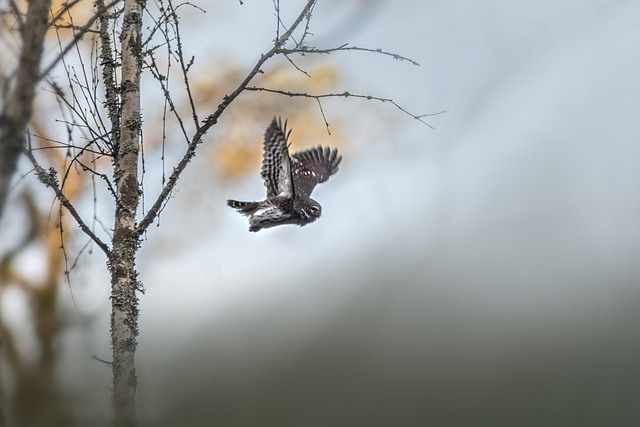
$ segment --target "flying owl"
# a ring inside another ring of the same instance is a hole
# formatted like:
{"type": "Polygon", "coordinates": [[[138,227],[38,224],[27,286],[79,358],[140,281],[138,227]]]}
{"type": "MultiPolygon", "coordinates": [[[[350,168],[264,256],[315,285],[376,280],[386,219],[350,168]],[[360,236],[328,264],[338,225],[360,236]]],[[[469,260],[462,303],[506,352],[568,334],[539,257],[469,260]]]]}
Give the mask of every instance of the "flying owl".
{"type": "Polygon", "coordinates": [[[287,121],[283,127],[281,119],[274,118],[265,132],[261,173],[267,192],[267,197],[264,201],[250,202],[228,200],[226,204],[249,217],[249,231],[256,232],[262,229],[285,224],[306,225],[318,219],[321,214],[321,205],[309,197],[317,184],[327,181],[331,175],[335,174],[342,159],[337,150],[319,146],[295,153],[290,156],[288,149],[290,144],[288,141],[291,131],[286,129],[287,121]]]}

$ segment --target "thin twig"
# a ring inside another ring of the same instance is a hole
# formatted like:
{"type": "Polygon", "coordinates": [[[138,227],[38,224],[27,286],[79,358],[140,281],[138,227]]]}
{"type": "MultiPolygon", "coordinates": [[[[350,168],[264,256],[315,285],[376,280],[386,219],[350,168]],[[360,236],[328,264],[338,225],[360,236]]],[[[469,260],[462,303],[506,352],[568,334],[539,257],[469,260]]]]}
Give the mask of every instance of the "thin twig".
{"type": "Polygon", "coordinates": [[[185,63],[181,38],[180,33],[178,16],[171,0],[169,0],[168,3],[175,29],[176,39],[176,50],[183,77],[185,87],[188,97],[196,130],[199,126],[199,121],[188,77],[188,73],[189,69],[193,63],[195,58],[193,56],[188,63],[185,63]]]}
{"type": "Polygon", "coordinates": [[[322,104],[319,98],[316,98],[321,114],[327,130],[328,134],[331,135],[331,134],[328,121],[327,120],[323,109],[322,104]]]}
{"type": "Polygon", "coordinates": [[[302,48],[304,45],[304,41],[307,36],[307,35],[311,34],[309,30],[310,26],[311,17],[315,3],[311,6],[311,7],[309,11],[305,16],[306,24],[299,42],[296,43],[296,48],[302,48]]]}
{"type": "Polygon", "coordinates": [[[161,74],[153,54],[148,55],[151,61],[147,66],[153,77],[160,85],[163,93],[165,102],[169,104],[169,109],[173,114],[178,122],[182,134],[187,142],[190,141],[187,131],[181,116],[176,108],[167,85],[167,83],[170,80],[161,74]]]}
{"type": "Polygon", "coordinates": [[[311,75],[307,72],[301,68],[296,64],[294,62],[289,56],[289,55],[283,53],[283,54],[285,57],[295,69],[302,73],[308,77],[311,78],[311,75]]]}
{"type": "Polygon", "coordinates": [[[60,248],[62,252],[63,256],[64,264],[64,270],[63,274],[67,283],[70,293],[71,297],[74,307],[76,306],[76,302],[75,298],[71,284],[70,274],[69,263],[67,252],[64,239],[63,211],[62,205],[60,203],[58,214],[58,223],[60,242],[60,248]]]}
{"type": "Polygon", "coordinates": [[[291,97],[302,97],[315,99],[319,101],[320,99],[325,98],[347,97],[358,98],[369,100],[374,100],[382,102],[389,102],[398,109],[416,120],[421,122],[430,128],[435,129],[430,124],[423,120],[423,118],[444,113],[446,111],[418,115],[410,112],[401,106],[392,99],[369,95],[355,94],[348,92],[314,95],[303,92],[293,92],[282,90],[251,86],[247,86],[244,90],[259,92],[266,92],[284,95],[291,97]]]}
{"type": "Polygon", "coordinates": [[[291,49],[282,48],[278,53],[289,54],[299,54],[303,55],[308,54],[328,54],[340,51],[360,51],[374,53],[392,57],[393,59],[401,61],[406,61],[416,66],[420,66],[420,64],[414,60],[410,58],[397,54],[385,51],[379,48],[375,49],[355,46],[350,46],[346,43],[338,47],[322,49],[305,46],[301,46],[291,49]]]}
{"type": "Polygon", "coordinates": [[[58,20],[62,18],[62,16],[70,12],[71,7],[72,8],[82,0],[70,0],[72,1],[63,2],[61,6],[60,10],[58,10],[56,14],[52,15],[51,20],[54,26],[58,24],[55,24],[58,20]]]}
{"type": "Polygon", "coordinates": [[[87,29],[83,26],[74,25],[70,24],[57,24],[52,26],[56,28],[57,29],[65,29],[78,30],[86,32],[86,33],[99,34],[99,31],[95,30],[87,29]]]}
{"type": "Polygon", "coordinates": [[[95,355],[94,356],[93,354],[92,359],[102,363],[110,367],[113,365],[113,362],[102,359],[95,355]]]}
{"type": "Polygon", "coordinates": [[[15,18],[18,24],[18,29],[21,33],[22,32],[25,24],[22,14],[19,9],[19,8],[16,3],[15,0],[10,0],[9,4],[10,6],[10,14],[12,14],[15,18]]]}

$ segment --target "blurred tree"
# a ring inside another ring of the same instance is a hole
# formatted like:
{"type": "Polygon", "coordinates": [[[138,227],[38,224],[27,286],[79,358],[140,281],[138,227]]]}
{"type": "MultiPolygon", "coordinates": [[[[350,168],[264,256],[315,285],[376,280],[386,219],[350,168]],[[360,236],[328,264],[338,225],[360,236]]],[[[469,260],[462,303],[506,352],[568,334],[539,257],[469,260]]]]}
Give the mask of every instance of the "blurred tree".
{"type": "Polygon", "coordinates": [[[48,17],[51,1],[49,0],[30,2],[25,16],[18,8],[14,1],[10,3],[14,20],[11,25],[17,26],[22,37],[20,56],[15,71],[14,78],[5,77],[5,82],[3,86],[3,101],[0,112],[0,218],[1,218],[12,177],[23,145],[25,132],[31,113],[36,84],[39,79],[39,65],[42,54],[44,37],[48,27],[48,17]]]}
{"type": "MultiPolygon", "coordinates": [[[[24,142],[24,135],[31,112],[36,83],[38,79],[39,65],[43,49],[43,39],[48,27],[47,18],[50,7],[50,0],[30,2],[25,17],[19,10],[15,2],[11,2],[11,8],[14,13],[15,20],[14,25],[18,26],[22,35],[21,53],[17,64],[15,78],[6,80],[2,86],[2,97],[4,101],[0,107],[0,219],[2,217],[12,177],[15,171],[19,155],[24,142]]],[[[5,397],[0,391],[0,424],[4,424],[7,417],[5,413],[5,397]]],[[[2,337],[0,337],[0,346],[3,346],[2,337]]],[[[2,379],[0,375],[0,389],[2,385],[2,379]]]]}
{"type": "MultiPolygon", "coordinates": [[[[66,425],[67,412],[62,391],[57,383],[55,372],[56,358],[55,340],[62,325],[58,308],[60,281],[63,276],[68,274],[69,267],[64,242],[72,239],[74,230],[58,203],[51,207],[52,216],[45,212],[41,212],[32,189],[27,189],[20,194],[26,215],[24,223],[28,230],[21,241],[0,257],[0,295],[11,287],[17,287],[27,297],[29,316],[37,344],[35,357],[29,357],[21,352],[11,329],[0,315],[0,334],[3,338],[4,353],[13,374],[14,390],[11,400],[11,412],[17,425],[35,426],[40,425],[60,426],[66,425]],[[33,249],[39,249],[27,256],[40,258],[34,261],[44,266],[44,274],[38,275],[20,268],[19,257],[33,249]]],[[[79,174],[71,174],[64,189],[65,196],[71,201],[76,200],[81,191],[82,179],[86,176],[79,174]]],[[[63,169],[67,157],[54,150],[46,150],[45,154],[50,162],[63,169]]],[[[32,129],[37,129],[33,122],[32,129]]],[[[23,332],[23,327],[16,332],[23,332]]]]}

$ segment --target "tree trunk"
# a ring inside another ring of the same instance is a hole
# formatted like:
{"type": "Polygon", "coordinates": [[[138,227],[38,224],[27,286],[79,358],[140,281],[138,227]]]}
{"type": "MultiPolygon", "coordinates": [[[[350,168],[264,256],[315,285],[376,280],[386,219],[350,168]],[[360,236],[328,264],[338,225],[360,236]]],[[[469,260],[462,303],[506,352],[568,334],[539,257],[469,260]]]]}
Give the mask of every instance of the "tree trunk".
{"type": "Polygon", "coordinates": [[[29,3],[25,23],[22,29],[22,44],[21,55],[15,75],[11,76],[13,81],[4,104],[4,108],[0,113],[0,218],[2,217],[5,203],[16,166],[24,141],[27,124],[31,115],[32,107],[36,84],[39,80],[39,66],[43,49],[44,37],[48,27],[48,16],[52,0],[30,1],[29,3]]]}
{"type": "Polygon", "coordinates": [[[132,427],[137,425],[135,400],[136,388],[135,352],[137,343],[138,303],[137,295],[138,283],[135,262],[139,241],[135,219],[139,201],[138,171],[141,122],[140,105],[140,78],[142,62],[141,34],[142,16],[145,5],[144,0],[125,0],[121,41],[122,60],[121,107],[122,114],[119,140],[114,148],[114,177],[117,189],[115,220],[110,268],[112,289],[111,298],[112,305],[111,328],[113,359],[113,399],[115,415],[113,424],[119,427],[132,427]]]}

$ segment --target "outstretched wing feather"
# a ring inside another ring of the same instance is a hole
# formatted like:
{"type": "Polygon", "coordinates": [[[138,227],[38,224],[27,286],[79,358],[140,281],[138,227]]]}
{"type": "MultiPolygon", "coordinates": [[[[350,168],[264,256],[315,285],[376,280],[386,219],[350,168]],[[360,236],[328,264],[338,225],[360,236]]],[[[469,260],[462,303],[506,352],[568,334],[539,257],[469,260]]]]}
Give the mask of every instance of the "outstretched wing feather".
{"type": "Polygon", "coordinates": [[[279,195],[294,197],[294,190],[292,178],[291,162],[288,151],[288,139],[291,132],[286,129],[287,121],[283,125],[281,119],[274,118],[266,130],[264,140],[264,149],[261,175],[264,181],[267,192],[267,197],[273,197],[279,195]]]}
{"type": "Polygon", "coordinates": [[[317,184],[322,183],[328,180],[330,176],[336,173],[342,158],[338,153],[337,149],[332,149],[325,147],[318,146],[303,151],[294,153],[291,158],[292,162],[292,173],[294,185],[294,190],[297,194],[309,197],[317,184]]]}

